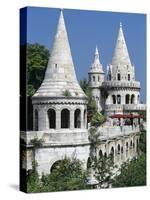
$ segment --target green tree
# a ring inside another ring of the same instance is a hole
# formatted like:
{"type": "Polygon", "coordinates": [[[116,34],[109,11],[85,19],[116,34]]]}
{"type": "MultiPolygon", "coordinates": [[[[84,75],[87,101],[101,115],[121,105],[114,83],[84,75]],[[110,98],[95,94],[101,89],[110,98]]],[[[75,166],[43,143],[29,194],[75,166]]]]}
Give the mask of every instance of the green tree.
{"type": "Polygon", "coordinates": [[[28,85],[28,87],[27,92],[28,96],[32,96],[39,87],[44,77],[45,70],[47,65],[49,56],[49,52],[44,46],[37,43],[33,44],[27,44],[27,72],[28,72],[27,76],[28,80],[27,79],[28,85]]]}
{"type": "Polygon", "coordinates": [[[86,95],[88,99],[88,103],[87,108],[88,114],[91,115],[90,119],[93,115],[97,110],[97,108],[95,100],[92,98],[92,94],[91,89],[89,85],[89,83],[85,77],[83,80],[80,80],[80,85],[86,95]]]}
{"type": "Polygon", "coordinates": [[[115,187],[120,187],[137,186],[141,186],[146,185],[146,156],[143,152],[138,158],[138,159],[133,160],[128,163],[124,163],[121,168],[120,171],[120,175],[119,175],[114,178],[112,186],[115,187]]]}
{"type": "Polygon", "coordinates": [[[36,161],[33,161],[32,164],[32,170],[29,171],[27,177],[27,191],[28,193],[35,192],[39,192],[41,191],[40,186],[40,181],[39,176],[37,171],[37,167],[38,165],[36,161]]]}
{"type": "Polygon", "coordinates": [[[43,174],[41,179],[39,179],[39,176],[36,169],[37,168],[37,164],[33,163],[33,168],[31,172],[28,176],[27,187],[27,191],[30,192],[49,192],[60,191],[73,190],[86,189],[87,185],[86,184],[86,171],[83,170],[81,161],[75,158],[71,159],[67,158],[62,159],[57,166],[55,166],[50,174],[46,175],[43,174]]]}
{"type": "Polygon", "coordinates": [[[99,126],[104,123],[106,119],[105,118],[103,114],[101,113],[96,112],[96,113],[93,114],[91,121],[91,125],[94,126],[99,126]]]}
{"type": "Polygon", "coordinates": [[[140,136],[140,140],[139,147],[140,151],[146,154],[146,131],[142,131],[140,136]]]}

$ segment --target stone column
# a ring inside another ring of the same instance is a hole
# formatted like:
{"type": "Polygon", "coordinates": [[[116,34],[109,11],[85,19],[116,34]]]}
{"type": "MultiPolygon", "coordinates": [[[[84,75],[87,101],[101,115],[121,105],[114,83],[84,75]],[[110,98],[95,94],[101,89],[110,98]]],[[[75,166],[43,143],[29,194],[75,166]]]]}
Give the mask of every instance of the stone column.
{"type": "Polygon", "coordinates": [[[60,129],[61,127],[61,112],[58,108],[56,111],[56,129],[60,129]]]}
{"type": "Polygon", "coordinates": [[[74,110],[71,110],[70,113],[70,129],[74,129],[74,110]]]}

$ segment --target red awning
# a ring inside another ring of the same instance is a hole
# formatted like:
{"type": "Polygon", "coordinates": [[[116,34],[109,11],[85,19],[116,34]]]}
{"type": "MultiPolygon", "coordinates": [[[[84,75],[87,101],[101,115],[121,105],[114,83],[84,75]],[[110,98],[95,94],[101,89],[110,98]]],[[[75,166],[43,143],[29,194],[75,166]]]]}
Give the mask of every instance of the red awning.
{"type": "Polygon", "coordinates": [[[125,114],[115,114],[110,117],[112,118],[143,118],[143,116],[141,115],[125,114]]]}

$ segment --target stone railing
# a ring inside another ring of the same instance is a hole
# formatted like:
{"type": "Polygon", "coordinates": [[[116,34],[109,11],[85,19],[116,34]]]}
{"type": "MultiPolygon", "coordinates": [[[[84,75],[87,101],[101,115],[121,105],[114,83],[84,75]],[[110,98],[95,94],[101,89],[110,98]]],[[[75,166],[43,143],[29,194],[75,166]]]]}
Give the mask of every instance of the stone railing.
{"type": "Polygon", "coordinates": [[[100,134],[100,139],[103,140],[111,139],[116,138],[129,135],[131,134],[140,132],[140,130],[139,126],[134,127],[130,126],[122,126],[124,127],[116,126],[111,127],[107,126],[108,127],[104,126],[106,127],[100,127],[98,130],[98,131],[100,134]]]}
{"type": "Polygon", "coordinates": [[[133,110],[132,111],[136,110],[134,111],[145,111],[146,109],[146,105],[144,104],[125,104],[127,105],[123,105],[123,109],[127,111],[129,110],[129,111],[133,110]]]}
{"type": "Polygon", "coordinates": [[[140,88],[140,82],[136,81],[130,81],[132,82],[128,81],[105,81],[102,83],[102,87],[129,87],[140,88]]]}
{"type": "Polygon", "coordinates": [[[120,104],[107,104],[109,105],[105,105],[105,111],[145,111],[146,109],[146,105],[144,104],[122,104],[124,105],[120,104]]]}
{"type": "Polygon", "coordinates": [[[53,129],[50,131],[33,131],[21,132],[21,137],[28,146],[32,146],[31,140],[36,139],[34,138],[43,140],[43,146],[57,146],[62,145],[60,146],[70,145],[68,146],[75,145],[84,145],[89,144],[88,137],[88,131],[85,129],[81,130],[83,129],[68,130],[70,129],[58,130],[53,129]]]}

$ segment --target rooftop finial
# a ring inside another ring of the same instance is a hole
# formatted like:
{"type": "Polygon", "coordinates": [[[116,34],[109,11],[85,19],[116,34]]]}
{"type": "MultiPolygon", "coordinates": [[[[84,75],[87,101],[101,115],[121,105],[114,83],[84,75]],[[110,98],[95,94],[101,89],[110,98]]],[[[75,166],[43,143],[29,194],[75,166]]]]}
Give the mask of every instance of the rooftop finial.
{"type": "Polygon", "coordinates": [[[122,22],[120,22],[120,28],[122,28],[122,22]]]}
{"type": "Polygon", "coordinates": [[[95,55],[98,55],[99,54],[97,45],[96,44],[95,55]]]}

